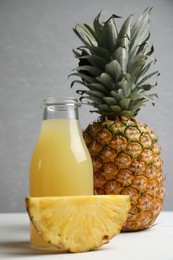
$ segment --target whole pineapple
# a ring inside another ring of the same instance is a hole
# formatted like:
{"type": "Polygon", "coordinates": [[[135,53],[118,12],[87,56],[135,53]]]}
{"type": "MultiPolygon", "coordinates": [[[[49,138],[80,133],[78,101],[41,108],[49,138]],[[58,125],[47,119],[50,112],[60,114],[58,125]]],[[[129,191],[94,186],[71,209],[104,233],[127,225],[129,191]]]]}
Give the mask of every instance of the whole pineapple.
{"type": "Polygon", "coordinates": [[[81,78],[72,82],[72,86],[76,83],[81,84],[82,88],[76,92],[81,95],[80,100],[86,99],[88,104],[95,108],[91,111],[100,114],[98,121],[91,123],[83,132],[84,138],[91,155],[93,161],[95,194],[125,194],[130,195],[131,201],[131,209],[127,221],[122,230],[127,231],[141,230],[149,227],[153,224],[160,212],[163,204],[164,192],[164,179],[162,169],[162,162],[160,148],[158,144],[158,138],[149,127],[145,124],[140,123],[134,119],[140,109],[147,101],[151,101],[154,105],[153,99],[157,94],[148,92],[157,84],[151,85],[147,80],[154,75],[159,75],[158,71],[149,72],[151,65],[155,63],[155,59],[151,57],[154,49],[149,43],[150,34],[149,29],[149,19],[151,8],[147,8],[133,25],[132,22],[132,14],[127,18],[118,32],[115,21],[119,16],[113,15],[104,23],[100,22],[100,12],[95,18],[93,24],[93,28],[86,24],[77,24],[73,29],[84,45],[74,50],[75,56],[79,61],[79,65],[71,75],[81,78]]]}

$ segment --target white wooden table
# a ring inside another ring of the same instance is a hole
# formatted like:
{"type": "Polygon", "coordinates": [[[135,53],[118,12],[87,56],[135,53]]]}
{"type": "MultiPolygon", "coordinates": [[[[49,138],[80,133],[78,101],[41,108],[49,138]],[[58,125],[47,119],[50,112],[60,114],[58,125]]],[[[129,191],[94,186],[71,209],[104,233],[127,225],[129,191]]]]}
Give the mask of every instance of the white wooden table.
{"type": "Polygon", "coordinates": [[[38,259],[47,260],[51,259],[66,260],[117,260],[115,259],[124,260],[173,260],[173,212],[162,212],[158,218],[155,225],[151,228],[145,231],[125,233],[120,234],[114,238],[106,245],[95,251],[83,253],[67,253],[59,254],[42,250],[42,251],[31,248],[29,241],[29,220],[27,214],[23,213],[15,214],[0,214],[0,259],[17,259],[21,260],[26,259],[28,260],[33,259],[38,259]]]}

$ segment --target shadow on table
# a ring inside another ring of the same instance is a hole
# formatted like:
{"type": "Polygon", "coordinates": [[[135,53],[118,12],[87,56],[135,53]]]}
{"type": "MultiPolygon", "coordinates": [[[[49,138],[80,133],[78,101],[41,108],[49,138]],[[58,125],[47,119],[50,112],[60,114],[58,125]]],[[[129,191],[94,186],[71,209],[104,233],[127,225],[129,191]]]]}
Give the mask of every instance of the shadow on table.
{"type": "Polygon", "coordinates": [[[8,226],[1,227],[1,233],[3,230],[4,234],[7,233],[11,233],[11,242],[10,240],[6,241],[0,241],[0,260],[2,254],[3,256],[2,260],[3,259],[10,256],[12,259],[12,255],[14,258],[18,257],[35,255],[58,254],[63,252],[58,252],[58,250],[54,249],[42,249],[32,248],[30,243],[29,240],[29,225],[23,224],[13,225],[13,223],[9,223],[11,224],[8,226]],[[21,235],[21,240],[17,241],[13,240],[13,238],[15,235],[16,234],[21,235]],[[26,236],[27,233],[28,235],[28,241],[25,237],[23,240],[23,236],[27,237],[26,236]]]}
{"type": "Polygon", "coordinates": [[[38,255],[55,254],[59,254],[63,252],[59,252],[55,249],[42,249],[32,248],[30,244],[30,242],[26,241],[20,241],[16,242],[10,241],[11,242],[7,241],[9,242],[0,242],[0,251],[3,255],[4,259],[6,257],[12,256],[16,257],[16,256],[20,257],[25,256],[36,255],[40,254],[38,255]]]}
{"type": "MultiPolygon", "coordinates": [[[[9,242],[0,242],[0,253],[2,254],[3,258],[14,257],[14,258],[19,257],[17,258],[28,256],[40,255],[67,254],[72,254],[69,252],[65,252],[59,251],[56,249],[42,249],[32,248],[29,241],[20,241],[16,242],[10,241],[12,242],[7,241],[9,242]]],[[[88,251],[91,252],[95,252],[103,250],[103,248],[100,248],[93,251],[88,251]]],[[[104,250],[107,250],[105,247],[104,250]]],[[[83,253],[85,253],[84,251],[83,253]]]]}

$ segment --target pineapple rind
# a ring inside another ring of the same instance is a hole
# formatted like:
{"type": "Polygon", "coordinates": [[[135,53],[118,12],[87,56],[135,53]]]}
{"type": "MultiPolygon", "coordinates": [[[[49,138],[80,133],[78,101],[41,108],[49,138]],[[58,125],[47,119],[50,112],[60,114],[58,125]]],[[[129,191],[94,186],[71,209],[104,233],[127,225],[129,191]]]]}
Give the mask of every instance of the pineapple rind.
{"type": "Polygon", "coordinates": [[[93,162],[94,180],[95,194],[117,194],[130,195],[132,206],[127,220],[121,231],[128,231],[141,230],[150,227],[154,222],[161,211],[165,194],[164,185],[164,179],[162,166],[161,151],[158,142],[158,138],[150,128],[145,124],[139,123],[134,119],[120,118],[115,121],[100,121],[90,124],[84,131],[84,139],[90,152],[93,162]]]}

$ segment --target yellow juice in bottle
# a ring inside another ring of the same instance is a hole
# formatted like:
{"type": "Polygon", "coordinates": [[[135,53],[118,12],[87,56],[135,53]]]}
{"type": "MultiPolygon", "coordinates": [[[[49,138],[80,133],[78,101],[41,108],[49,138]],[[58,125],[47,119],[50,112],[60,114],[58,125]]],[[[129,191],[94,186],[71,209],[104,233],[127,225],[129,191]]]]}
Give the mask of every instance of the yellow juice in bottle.
{"type": "Polygon", "coordinates": [[[92,168],[92,162],[88,163],[87,153],[88,154],[87,149],[79,135],[77,130],[78,126],[78,121],[74,119],[69,120],[65,119],[51,119],[42,121],[42,127],[40,136],[34,152],[32,158],[30,169],[30,183],[31,187],[30,192],[30,196],[54,196],[77,195],[89,195],[93,193],[93,188],[91,185],[91,181],[93,177],[90,173],[92,168]]]}
{"type": "MultiPolygon", "coordinates": [[[[31,160],[30,169],[30,196],[50,196],[85,195],[93,195],[93,179],[92,164],[90,156],[83,139],[78,120],[74,119],[48,119],[42,121],[42,125],[40,135],[31,160]]],[[[31,243],[36,246],[46,246],[48,244],[42,240],[35,230],[32,224],[30,233],[31,237],[31,243]]]]}

